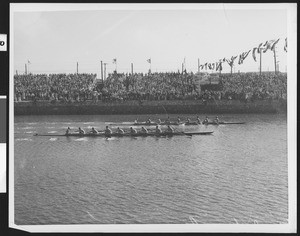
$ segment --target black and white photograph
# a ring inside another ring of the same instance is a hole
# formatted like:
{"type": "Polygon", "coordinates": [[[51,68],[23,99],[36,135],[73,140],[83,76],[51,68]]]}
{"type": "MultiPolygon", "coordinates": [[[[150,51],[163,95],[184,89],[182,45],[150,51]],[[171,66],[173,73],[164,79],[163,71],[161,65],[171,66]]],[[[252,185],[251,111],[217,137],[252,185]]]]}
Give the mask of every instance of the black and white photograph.
{"type": "Polygon", "coordinates": [[[259,232],[280,233],[296,232],[296,125],[296,67],[297,5],[292,3],[238,4],[146,4],[10,3],[10,20],[9,151],[9,227],[31,232],[259,232]]]}

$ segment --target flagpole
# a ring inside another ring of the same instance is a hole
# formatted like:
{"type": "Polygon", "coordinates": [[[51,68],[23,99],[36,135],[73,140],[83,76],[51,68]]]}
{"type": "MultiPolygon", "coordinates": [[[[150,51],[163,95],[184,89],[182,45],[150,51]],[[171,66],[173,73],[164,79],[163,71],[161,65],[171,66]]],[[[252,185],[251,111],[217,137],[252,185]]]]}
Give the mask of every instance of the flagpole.
{"type": "Polygon", "coordinates": [[[276,55],[276,44],[273,51],[274,55],[274,59],[275,71],[275,75],[277,73],[277,69],[276,66],[277,68],[276,55]]]}
{"type": "Polygon", "coordinates": [[[101,75],[102,85],[104,81],[103,78],[103,62],[101,60],[101,75]]]}
{"type": "Polygon", "coordinates": [[[104,65],[104,81],[106,78],[106,67],[107,63],[103,63],[104,65]]]}
{"type": "Polygon", "coordinates": [[[260,50],[260,74],[261,76],[262,68],[262,50],[260,50]]]}
{"type": "Polygon", "coordinates": [[[200,73],[200,59],[198,57],[198,73],[200,73]]]}

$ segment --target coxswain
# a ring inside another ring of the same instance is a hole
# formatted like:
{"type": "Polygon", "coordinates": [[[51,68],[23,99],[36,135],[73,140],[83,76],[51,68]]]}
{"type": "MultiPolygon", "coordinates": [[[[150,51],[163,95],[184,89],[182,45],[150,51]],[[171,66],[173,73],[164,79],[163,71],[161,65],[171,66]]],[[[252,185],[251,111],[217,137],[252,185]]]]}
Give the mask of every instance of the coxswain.
{"type": "Polygon", "coordinates": [[[137,130],[132,127],[130,127],[130,134],[137,134],[137,130]]]}
{"type": "Polygon", "coordinates": [[[162,131],[159,126],[156,126],[155,134],[156,133],[157,134],[161,134],[162,132],[162,131]]]}
{"type": "Polygon", "coordinates": [[[69,135],[71,131],[70,127],[68,127],[65,134],[68,135],[69,135]]]}
{"type": "Polygon", "coordinates": [[[166,133],[174,133],[174,129],[170,126],[168,124],[167,128],[166,133]]]}
{"type": "Polygon", "coordinates": [[[104,132],[105,132],[105,135],[111,135],[112,133],[112,131],[107,125],[106,128],[104,132]]]}
{"type": "Polygon", "coordinates": [[[85,134],[85,131],[79,127],[78,130],[79,134],[85,134]]]}
{"type": "Polygon", "coordinates": [[[124,134],[124,130],[119,128],[118,126],[116,133],[117,132],[119,134],[124,134]]]}
{"type": "Polygon", "coordinates": [[[201,120],[200,120],[199,116],[197,116],[197,120],[196,118],[198,124],[201,124],[201,120]]]}
{"type": "Polygon", "coordinates": [[[148,130],[144,127],[141,128],[141,133],[144,134],[148,134],[148,130]]]}
{"type": "Polygon", "coordinates": [[[206,117],[202,123],[204,124],[208,124],[209,120],[208,122],[208,117],[206,115],[206,117]]]}
{"type": "Polygon", "coordinates": [[[215,119],[214,118],[214,123],[217,124],[219,124],[219,119],[217,115],[215,119]]]}
{"type": "Polygon", "coordinates": [[[93,134],[98,134],[98,132],[93,126],[92,128],[93,129],[89,132],[93,134]]]}

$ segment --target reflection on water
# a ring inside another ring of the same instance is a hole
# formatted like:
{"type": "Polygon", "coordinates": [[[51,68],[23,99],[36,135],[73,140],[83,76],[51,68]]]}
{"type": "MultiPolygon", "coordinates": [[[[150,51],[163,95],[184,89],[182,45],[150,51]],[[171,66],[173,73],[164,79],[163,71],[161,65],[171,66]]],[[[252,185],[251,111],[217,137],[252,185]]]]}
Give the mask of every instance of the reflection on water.
{"type": "MultiPolygon", "coordinates": [[[[246,224],[279,223],[287,223],[288,214],[287,127],[285,115],[219,115],[220,119],[228,121],[246,121],[245,125],[201,126],[179,126],[174,128],[182,131],[214,131],[214,135],[208,136],[141,137],[135,138],[128,137],[107,139],[99,137],[36,137],[33,133],[44,133],[63,134],[67,126],[80,127],[88,130],[92,126],[101,130],[109,123],[132,122],[137,116],[37,116],[15,117],[15,224],[118,224],[195,223],[242,223],[246,224]]],[[[138,116],[139,120],[146,120],[147,116],[138,116]]],[[[177,115],[169,116],[175,120],[177,115]]],[[[164,117],[155,116],[153,120],[164,117]]]]}

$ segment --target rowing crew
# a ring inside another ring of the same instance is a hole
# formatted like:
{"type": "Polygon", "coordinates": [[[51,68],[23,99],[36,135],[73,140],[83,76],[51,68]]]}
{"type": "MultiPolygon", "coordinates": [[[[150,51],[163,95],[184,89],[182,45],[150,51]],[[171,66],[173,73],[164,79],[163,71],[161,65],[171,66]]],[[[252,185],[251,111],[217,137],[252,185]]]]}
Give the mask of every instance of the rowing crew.
{"type": "MultiPolygon", "coordinates": [[[[193,123],[204,124],[208,124],[209,122],[207,115],[203,122],[201,122],[201,120],[198,115],[195,122],[191,122],[190,118],[187,118],[185,123],[189,124],[193,123]]],[[[170,124],[171,122],[170,118],[169,117],[163,122],[162,123],[161,119],[158,119],[158,122],[153,122],[149,117],[146,121],[145,124],[150,124],[154,123],[158,124],[158,125],[163,123],[167,124],[170,124]]],[[[215,124],[219,124],[219,119],[217,115],[214,120],[212,122],[215,124]]],[[[176,123],[180,123],[182,122],[179,116],[178,116],[176,121],[178,122],[176,123]]],[[[138,119],[136,119],[134,123],[136,124],[138,123],[138,119]]]]}
{"type": "MultiPolygon", "coordinates": [[[[135,129],[132,127],[130,127],[129,133],[134,135],[139,133],[142,134],[148,134],[149,131],[144,127],[142,127],[140,132],[139,132],[135,129]]],[[[168,126],[166,131],[163,132],[157,124],[155,131],[156,134],[169,133],[174,133],[174,129],[170,126],[168,126]]],[[[113,132],[107,125],[104,131],[104,134],[108,136],[114,133],[113,132]]],[[[122,134],[121,135],[125,133],[124,130],[118,127],[115,133],[120,134],[122,134]]],[[[89,133],[92,134],[97,134],[100,132],[93,127],[89,133]]],[[[78,132],[80,134],[86,134],[86,133],[80,126],[77,131],[74,132],[78,132]]],[[[65,134],[67,135],[71,134],[71,130],[70,127],[68,127],[65,134]]]]}

